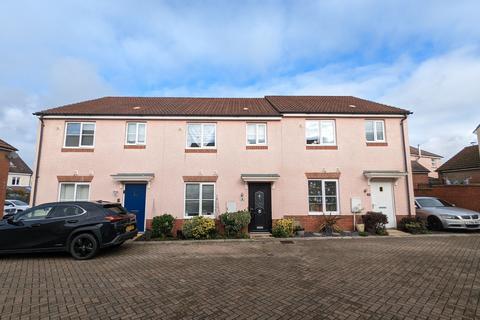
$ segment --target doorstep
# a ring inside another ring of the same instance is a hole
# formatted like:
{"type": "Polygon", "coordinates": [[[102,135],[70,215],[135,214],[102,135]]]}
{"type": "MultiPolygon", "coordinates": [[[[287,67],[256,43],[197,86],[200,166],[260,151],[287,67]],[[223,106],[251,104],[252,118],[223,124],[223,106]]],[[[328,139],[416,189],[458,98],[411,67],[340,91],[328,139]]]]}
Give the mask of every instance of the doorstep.
{"type": "Polygon", "coordinates": [[[250,239],[267,239],[272,238],[272,234],[269,232],[251,232],[250,234],[249,232],[250,239]]]}

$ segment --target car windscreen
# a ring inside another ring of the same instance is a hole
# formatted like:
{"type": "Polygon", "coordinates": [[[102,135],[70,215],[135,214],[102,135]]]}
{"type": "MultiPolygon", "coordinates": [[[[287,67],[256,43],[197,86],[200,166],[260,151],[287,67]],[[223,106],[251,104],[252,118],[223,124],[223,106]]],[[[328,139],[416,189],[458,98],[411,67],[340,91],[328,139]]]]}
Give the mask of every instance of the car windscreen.
{"type": "Polygon", "coordinates": [[[11,202],[18,206],[28,206],[28,204],[22,201],[18,200],[11,200],[11,202]]]}
{"type": "Polygon", "coordinates": [[[444,207],[446,206],[443,202],[438,199],[434,198],[425,198],[421,199],[417,199],[417,201],[420,205],[422,207],[444,207]]]}
{"type": "Polygon", "coordinates": [[[107,210],[108,213],[112,214],[127,214],[127,211],[121,205],[115,204],[107,204],[102,206],[105,208],[103,209],[107,210]]]}

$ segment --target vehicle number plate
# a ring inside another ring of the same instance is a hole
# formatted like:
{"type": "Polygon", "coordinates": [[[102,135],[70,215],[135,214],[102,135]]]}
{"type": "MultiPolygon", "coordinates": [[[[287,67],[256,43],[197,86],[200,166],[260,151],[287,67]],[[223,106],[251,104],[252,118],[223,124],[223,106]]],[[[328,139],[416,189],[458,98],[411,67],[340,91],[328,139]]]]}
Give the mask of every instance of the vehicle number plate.
{"type": "Polygon", "coordinates": [[[135,226],[133,225],[128,225],[126,228],[126,232],[129,232],[135,229],[135,226]]]}
{"type": "Polygon", "coordinates": [[[472,225],[476,225],[480,224],[480,222],[477,220],[473,221],[466,221],[466,224],[472,225]]]}

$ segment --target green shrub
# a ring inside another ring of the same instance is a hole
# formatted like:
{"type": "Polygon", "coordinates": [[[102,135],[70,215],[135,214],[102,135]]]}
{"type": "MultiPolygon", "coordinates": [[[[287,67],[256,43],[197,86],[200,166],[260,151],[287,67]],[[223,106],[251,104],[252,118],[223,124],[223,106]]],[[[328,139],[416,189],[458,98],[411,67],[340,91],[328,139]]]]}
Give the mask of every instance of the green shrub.
{"type": "Polygon", "coordinates": [[[238,238],[243,236],[242,233],[243,229],[247,227],[251,220],[251,215],[249,211],[245,210],[241,211],[229,213],[225,213],[220,216],[220,220],[223,225],[225,230],[225,234],[227,237],[238,238]]]}
{"type": "Polygon", "coordinates": [[[172,215],[168,214],[164,214],[160,216],[155,216],[152,221],[152,237],[155,238],[161,237],[164,238],[168,236],[172,236],[172,231],[174,224],[175,219],[172,215]]]}
{"type": "Polygon", "coordinates": [[[363,221],[365,225],[365,230],[370,233],[373,233],[379,235],[388,235],[388,232],[386,230],[385,226],[388,222],[388,217],[380,212],[367,212],[363,217],[363,221]]]}
{"type": "Polygon", "coordinates": [[[365,231],[361,232],[358,232],[358,235],[362,237],[366,237],[370,234],[367,232],[363,232],[365,231]]]}
{"type": "Polygon", "coordinates": [[[289,237],[293,236],[294,224],[294,220],[292,219],[280,219],[276,221],[275,221],[274,225],[272,229],[272,234],[274,237],[283,238],[289,237]]]}
{"type": "Polygon", "coordinates": [[[408,232],[412,234],[424,234],[429,232],[427,228],[427,224],[426,220],[419,217],[403,217],[399,223],[398,228],[403,231],[408,232]]]}
{"type": "Polygon", "coordinates": [[[216,227],[214,219],[208,218],[201,216],[196,216],[195,218],[189,219],[184,220],[182,231],[184,237],[188,239],[210,239],[215,238],[216,234],[216,227]]]}

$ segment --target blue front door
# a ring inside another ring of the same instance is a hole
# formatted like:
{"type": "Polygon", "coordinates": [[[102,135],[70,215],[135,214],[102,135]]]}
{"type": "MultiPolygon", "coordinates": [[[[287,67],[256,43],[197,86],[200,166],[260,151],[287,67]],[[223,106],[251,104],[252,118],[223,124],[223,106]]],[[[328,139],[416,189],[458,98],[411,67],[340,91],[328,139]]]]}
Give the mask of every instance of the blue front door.
{"type": "Polygon", "coordinates": [[[124,207],[130,212],[136,214],[137,226],[138,230],[142,232],[144,231],[145,221],[145,215],[146,193],[146,184],[125,184],[124,207]]]}

